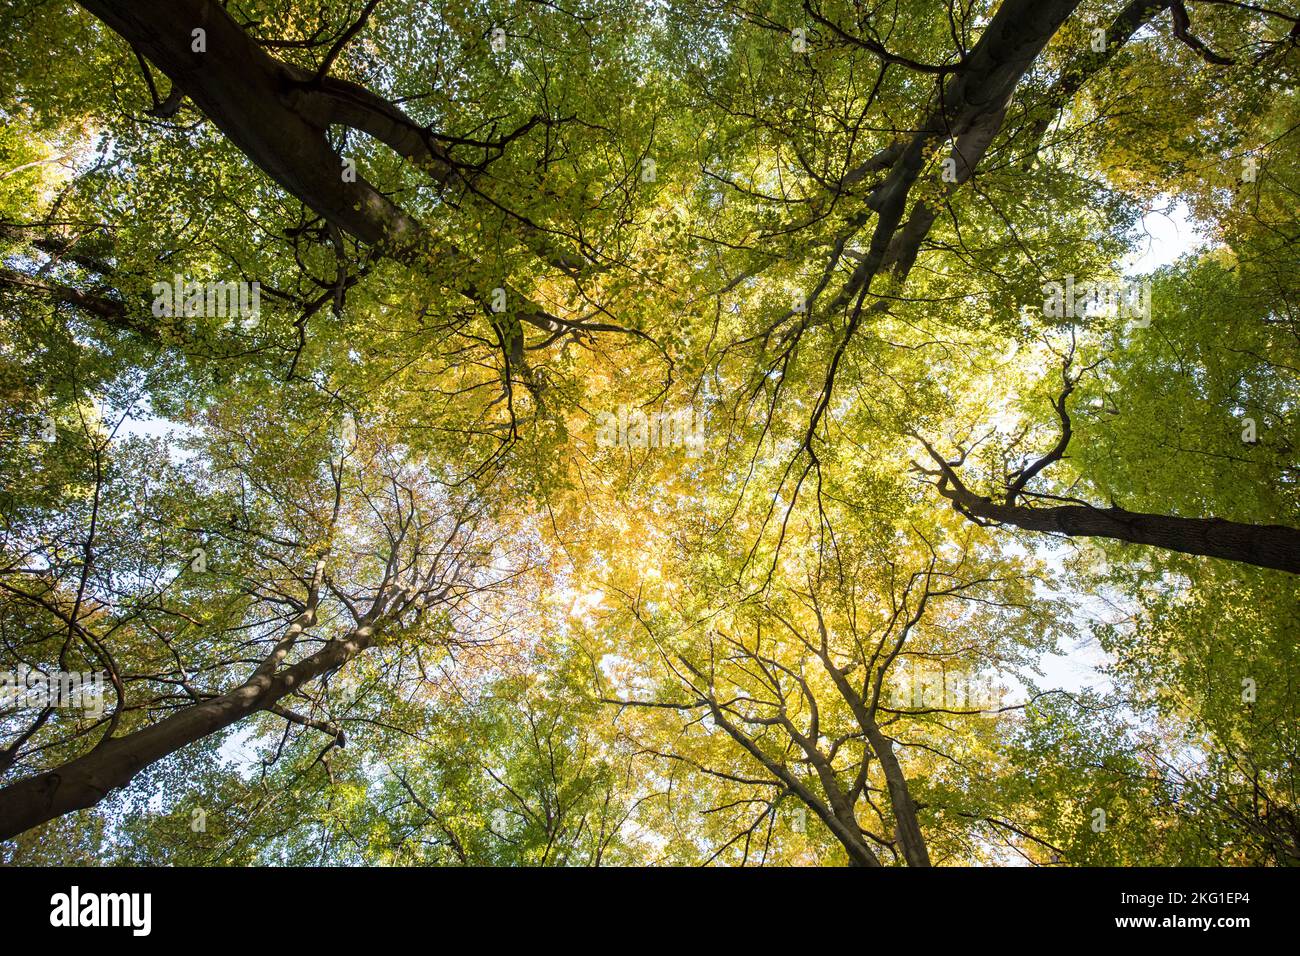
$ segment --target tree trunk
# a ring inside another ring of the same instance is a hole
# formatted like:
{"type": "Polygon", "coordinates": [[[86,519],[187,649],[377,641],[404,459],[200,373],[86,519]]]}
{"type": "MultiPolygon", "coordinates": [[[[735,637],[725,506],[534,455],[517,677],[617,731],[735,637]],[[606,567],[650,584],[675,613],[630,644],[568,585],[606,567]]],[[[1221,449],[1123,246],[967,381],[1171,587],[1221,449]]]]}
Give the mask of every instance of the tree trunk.
{"type": "Polygon", "coordinates": [[[326,123],[311,121],[291,105],[296,92],[311,78],[265,53],[218,3],[204,0],[85,0],[80,4],[155,64],[249,158],[288,191],[329,221],[367,244],[411,242],[420,231],[417,223],[358,174],[354,183],[343,181],[341,160],[326,139],[326,123]],[[194,31],[203,30],[203,51],[196,51],[194,31]]]}
{"type": "Polygon", "coordinates": [[[1077,536],[1103,537],[1195,555],[1218,558],[1300,574],[1300,530],[1287,526],[1243,523],[1216,518],[1191,518],[1076,505],[1037,508],[999,503],[963,488],[954,488],[945,483],[939,489],[961,513],[978,519],[1012,525],[1027,530],[1077,536]]]}
{"type": "Polygon", "coordinates": [[[62,815],[95,805],[113,790],[125,786],[145,768],[159,760],[254,713],[265,710],[303,684],[348,662],[372,643],[376,633],[363,626],[277,674],[258,673],[226,694],[185,708],[159,722],[119,738],[106,739],[85,756],[0,789],[0,841],[62,815]]]}
{"type": "Polygon", "coordinates": [[[882,733],[873,721],[868,721],[864,729],[874,752],[882,767],[890,795],[890,802],[896,822],[896,834],[908,867],[931,867],[926,843],[915,812],[915,804],[910,795],[910,789],[900,764],[893,751],[893,742],[882,733]]]}
{"type": "Polygon", "coordinates": [[[325,133],[332,124],[345,125],[374,136],[420,164],[436,181],[446,182],[451,172],[444,155],[418,137],[420,128],[394,105],[355,84],[328,77],[318,77],[269,55],[218,3],[207,0],[80,0],[80,5],[103,22],[167,75],[241,152],[291,194],[342,231],[417,269],[437,263],[439,271],[454,277],[448,288],[486,307],[496,286],[506,289],[511,306],[504,320],[516,330],[520,319],[550,332],[560,327],[552,315],[502,280],[485,282],[469,278],[483,273],[477,262],[452,243],[433,239],[418,221],[357,173],[349,182],[343,179],[343,159],[330,144],[325,133]],[[203,52],[194,50],[196,30],[203,30],[203,52]]]}

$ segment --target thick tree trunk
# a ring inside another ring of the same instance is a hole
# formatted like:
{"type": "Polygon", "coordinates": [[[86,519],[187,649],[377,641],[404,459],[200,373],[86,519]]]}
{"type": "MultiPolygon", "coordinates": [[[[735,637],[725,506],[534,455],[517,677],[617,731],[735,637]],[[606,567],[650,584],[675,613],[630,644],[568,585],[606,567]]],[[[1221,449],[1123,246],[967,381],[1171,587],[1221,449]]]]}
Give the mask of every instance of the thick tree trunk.
{"type": "Polygon", "coordinates": [[[893,163],[889,175],[867,202],[879,214],[866,255],[826,311],[833,313],[850,304],[883,266],[892,265],[903,276],[909,271],[937,214],[926,203],[917,203],[906,223],[902,222],[910,192],[928,161],[927,150],[949,138],[955,142],[951,157],[957,162],[958,184],[969,179],[1000,128],[1015,89],[1047,44],[1078,6],[1080,0],[1004,0],[960,69],[942,89],[938,106],[893,163]]]}
{"type": "Polygon", "coordinates": [[[453,277],[450,289],[486,307],[496,286],[508,290],[508,319],[513,333],[519,319],[551,332],[560,327],[555,318],[504,280],[484,282],[468,278],[484,272],[472,258],[450,242],[433,240],[420,222],[380,192],[359,173],[345,181],[342,157],[331,146],[325,133],[332,124],[351,126],[379,139],[416,162],[438,182],[447,182],[451,171],[443,154],[420,136],[420,127],[391,103],[357,85],[329,77],[317,77],[269,55],[220,5],[210,0],[81,0],[80,4],[155,64],[248,158],[294,196],[342,231],[418,269],[436,262],[440,272],[453,277]],[[195,51],[197,29],[203,31],[203,51],[195,51]]]}
{"type": "Polygon", "coordinates": [[[904,858],[909,867],[931,867],[927,846],[916,815],[915,804],[911,797],[909,787],[901,766],[893,751],[893,742],[882,733],[873,721],[868,721],[865,730],[872,748],[882,766],[890,796],[890,803],[896,821],[896,835],[902,849],[904,858]]]}
{"type": "Polygon", "coordinates": [[[343,181],[341,160],[327,141],[325,122],[312,122],[292,105],[294,96],[310,78],[270,56],[256,44],[219,4],[206,0],[85,0],[81,4],[156,65],[247,156],[289,192],[326,219],[367,244],[413,242],[420,231],[418,224],[359,175],[354,183],[343,181]],[[196,51],[196,30],[202,30],[202,51],[196,51]]]}
{"type": "Polygon", "coordinates": [[[874,707],[869,707],[863,694],[859,694],[847,679],[843,670],[835,665],[824,643],[819,657],[841,696],[848,704],[868,740],[885,776],[896,825],[896,836],[906,863],[913,867],[931,867],[926,840],[918,819],[906,776],[893,750],[893,741],[881,731],[874,718],[874,707]]]}
{"type": "Polygon", "coordinates": [[[1187,554],[1218,558],[1300,574],[1300,530],[1288,526],[1251,524],[1215,518],[1190,518],[1077,505],[1038,508],[997,502],[945,483],[939,489],[964,514],[981,520],[1013,525],[1027,530],[1077,536],[1096,536],[1167,549],[1187,554]]]}
{"type": "Polygon", "coordinates": [[[91,752],[60,766],[0,789],[0,839],[6,839],[64,814],[95,805],[115,789],[126,786],[143,768],[258,711],[266,710],[301,685],[351,660],[372,643],[376,634],[367,626],[326,645],[321,650],[276,674],[259,672],[236,688],[223,695],[185,708],[161,721],[120,738],[104,740],[91,752]]]}

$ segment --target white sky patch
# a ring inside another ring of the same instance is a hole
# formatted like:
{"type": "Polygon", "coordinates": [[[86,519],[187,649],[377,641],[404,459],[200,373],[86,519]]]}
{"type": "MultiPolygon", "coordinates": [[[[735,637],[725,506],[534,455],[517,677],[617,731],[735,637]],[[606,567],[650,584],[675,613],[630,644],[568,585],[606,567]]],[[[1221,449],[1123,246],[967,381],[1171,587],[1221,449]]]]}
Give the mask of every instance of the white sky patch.
{"type": "Polygon", "coordinates": [[[260,757],[257,747],[258,734],[256,728],[250,725],[236,727],[218,749],[218,756],[225,764],[234,766],[237,771],[249,777],[260,763],[260,757]]]}
{"type": "Polygon", "coordinates": [[[1075,693],[1088,689],[1104,692],[1111,689],[1112,682],[1100,669],[1111,662],[1113,658],[1104,651],[1090,635],[1084,635],[1072,647],[1064,649],[1064,653],[1045,655],[1037,662],[1043,673],[1043,684],[1048,687],[1075,693]]]}
{"type": "MultiPolygon", "coordinates": [[[[1146,275],[1162,267],[1170,265],[1188,253],[1213,246],[1213,241],[1193,218],[1187,204],[1171,197],[1161,197],[1144,215],[1136,231],[1133,249],[1124,264],[1124,276],[1146,275]]],[[[1062,647],[1059,653],[1043,655],[1038,662],[1043,672],[1043,687],[1076,692],[1089,688],[1104,691],[1113,687],[1113,682],[1101,669],[1113,661],[1090,633],[1089,622],[1109,620],[1116,610],[1094,595],[1075,593],[1066,596],[1075,608],[1074,618],[1082,636],[1070,647],[1062,647]]],[[[1057,569],[1069,552],[1055,547],[1041,549],[1035,545],[1034,549],[1057,569]]],[[[1079,546],[1087,546],[1089,539],[1076,539],[1079,546]]]]}
{"type": "Polygon", "coordinates": [[[156,416],[146,410],[136,408],[118,425],[114,438],[119,442],[132,438],[160,439],[165,442],[169,460],[174,464],[181,464],[196,457],[196,453],[183,445],[186,439],[194,440],[198,434],[195,429],[182,423],[156,416]]]}
{"type": "Polygon", "coordinates": [[[1209,239],[1193,220],[1186,204],[1180,200],[1164,197],[1144,215],[1138,228],[1137,240],[1124,269],[1125,276],[1145,275],[1174,262],[1182,256],[1199,248],[1211,244],[1209,239]]]}

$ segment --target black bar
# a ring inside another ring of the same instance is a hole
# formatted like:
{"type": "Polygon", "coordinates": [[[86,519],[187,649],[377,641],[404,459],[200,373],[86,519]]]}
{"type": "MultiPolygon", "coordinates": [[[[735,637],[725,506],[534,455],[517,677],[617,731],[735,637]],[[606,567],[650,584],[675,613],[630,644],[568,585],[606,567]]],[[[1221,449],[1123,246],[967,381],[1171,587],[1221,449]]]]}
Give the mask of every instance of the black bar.
{"type": "Polygon", "coordinates": [[[567,947],[575,933],[598,931],[605,940],[640,939],[690,949],[698,927],[710,928],[714,942],[832,933],[859,938],[866,950],[874,947],[878,931],[903,932],[919,946],[1001,941],[1124,939],[1184,941],[1194,934],[1224,946],[1261,931],[1270,938],[1290,937],[1300,879],[1295,870],[1235,869],[938,869],[934,870],[718,869],[495,870],[477,869],[9,869],[0,870],[0,911],[7,940],[41,937],[57,943],[113,941],[126,946],[241,945],[260,938],[339,944],[345,936],[379,930],[387,938],[413,934],[448,943],[447,931],[473,931],[484,945],[519,944],[567,947]],[[58,893],[70,898],[74,885],[83,908],[88,894],[149,893],[149,936],[135,937],[132,927],[52,927],[58,893]]]}

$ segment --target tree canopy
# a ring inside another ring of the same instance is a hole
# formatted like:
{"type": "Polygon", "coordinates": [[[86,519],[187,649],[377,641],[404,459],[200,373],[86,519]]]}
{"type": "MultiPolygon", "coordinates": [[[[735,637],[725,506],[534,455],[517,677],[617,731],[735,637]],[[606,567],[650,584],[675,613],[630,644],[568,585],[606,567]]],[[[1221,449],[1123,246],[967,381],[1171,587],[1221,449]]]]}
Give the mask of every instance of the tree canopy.
{"type": "Polygon", "coordinates": [[[2,0],[0,120],[0,860],[11,863],[582,865],[1292,865],[1300,862],[1297,778],[1300,684],[1300,8],[1290,0],[663,0],[445,0],[2,0]],[[68,702],[68,674],[99,693],[68,702]],[[1149,236],[1160,221],[1178,224],[1177,242],[1149,236]]]}

